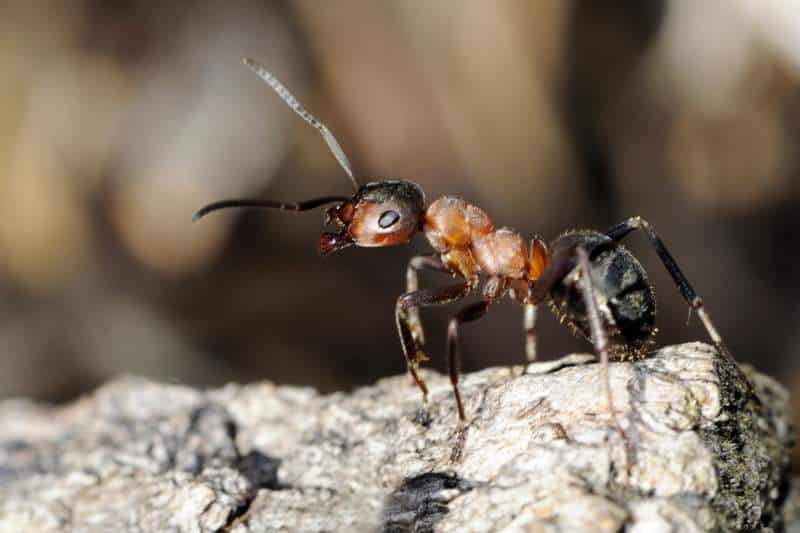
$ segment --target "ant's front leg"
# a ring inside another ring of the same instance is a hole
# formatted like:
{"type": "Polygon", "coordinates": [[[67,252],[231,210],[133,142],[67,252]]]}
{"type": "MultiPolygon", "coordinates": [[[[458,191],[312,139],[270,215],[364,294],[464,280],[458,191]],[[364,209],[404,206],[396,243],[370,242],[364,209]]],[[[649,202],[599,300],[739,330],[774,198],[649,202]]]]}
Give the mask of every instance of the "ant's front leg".
{"type": "Polygon", "coordinates": [[[409,371],[423,395],[423,404],[427,406],[428,389],[424,381],[418,374],[419,364],[428,359],[417,342],[412,332],[412,327],[409,323],[409,309],[447,304],[464,298],[472,288],[468,282],[458,284],[442,288],[430,290],[418,290],[401,295],[397,301],[395,311],[396,322],[403,351],[409,371]]]}
{"type": "MultiPolygon", "coordinates": [[[[450,270],[443,264],[439,258],[432,256],[421,256],[414,256],[409,262],[406,273],[406,293],[416,292],[419,288],[418,272],[422,270],[430,270],[445,273],[450,273],[450,270]]],[[[404,319],[408,325],[414,340],[415,345],[419,350],[425,343],[425,339],[424,330],[419,315],[419,307],[415,306],[407,309],[404,313],[404,319]]]]}

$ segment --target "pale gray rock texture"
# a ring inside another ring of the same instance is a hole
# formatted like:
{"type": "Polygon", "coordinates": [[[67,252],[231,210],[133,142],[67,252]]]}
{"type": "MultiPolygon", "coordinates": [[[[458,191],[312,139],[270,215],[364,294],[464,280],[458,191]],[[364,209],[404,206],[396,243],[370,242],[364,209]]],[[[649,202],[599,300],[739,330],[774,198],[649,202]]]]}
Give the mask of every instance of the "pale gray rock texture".
{"type": "Polygon", "coordinates": [[[310,389],[260,383],[206,391],[130,378],[120,379],[65,407],[47,407],[20,400],[0,403],[0,531],[142,532],[259,531],[438,531],[626,531],[633,532],[773,530],[796,527],[797,504],[787,475],[791,433],[787,393],[769,377],[748,373],[761,401],[753,401],[737,370],[706,344],[692,343],[662,349],[643,361],[612,364],[611,375],[615,405],[629,445],[611,424],[603,393],[600,368],[590,356],[573,355],[556,361],[535,364],[523,375],[520,368],[492,368],[464,376],[462,383],[469,420],[460,461],[453,462],[456,416],[448,378],[425,372],[432,394],[428,413],[421,411],[420,395],[407,376],[392,377],[352,392],[323,396],[310,389]]]}

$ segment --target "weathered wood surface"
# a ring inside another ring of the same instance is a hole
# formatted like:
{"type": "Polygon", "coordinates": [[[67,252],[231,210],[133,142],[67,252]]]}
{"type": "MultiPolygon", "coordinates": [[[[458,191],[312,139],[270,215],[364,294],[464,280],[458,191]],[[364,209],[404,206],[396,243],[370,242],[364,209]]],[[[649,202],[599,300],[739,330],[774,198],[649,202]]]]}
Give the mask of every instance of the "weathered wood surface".
{"type": "Polygon", "coordinates": [[[351,392],[322,396],[310,389],[260,383],[205,391],[129,378],[114,381],[69,406],[53,408],[22,401],[0,402],[0,531],[418,531],[687,531],[780,528],[794,524],[795,505],[788,495],[788,446],[792,437],[786,392],[770,378],[750,373],[762,403],[751,402],[737,373],[706,344],[694,343],[665,348],[642,362],[613,364],[611,374],[616,407],[630,445],[629,454],[619,433],[611,427],[597,364],[586,364],[587,355],[536,364],[526,373],[495,367],[463,377],[463,390],[470,421],[460,462],[451,462],[455,416],[448,378],[426,372],[432,395],[429,416],[421,416],[419,393],[406,376],[397,376],[351,392]]]}

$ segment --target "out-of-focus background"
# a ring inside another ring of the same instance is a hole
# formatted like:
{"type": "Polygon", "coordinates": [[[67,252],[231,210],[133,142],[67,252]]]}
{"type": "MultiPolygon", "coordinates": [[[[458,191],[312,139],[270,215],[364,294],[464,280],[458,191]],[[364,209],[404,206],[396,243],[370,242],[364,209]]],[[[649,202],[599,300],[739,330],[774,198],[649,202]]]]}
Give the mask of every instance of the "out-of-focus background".
{"type": "MultiPolygon", "coordinates": [[[[349,249],[324,259],[315,252],[323,214],[231,211],[191,224],[191,213],[204,203],[231,196],[292,200],[351,191],[348,182],[316,132],[296,117],[239,59],[246,54],[266,64],[337,135],[362,180],[391,176],[420,182],[431,200],[443,194],[460,195],[485,209],[496,223],[550,239],[569,227],[606,228],[634,214],[653,222],[701,295],[736,357],[770,373],[800,396],[800,179],[800,2],[795,0],[535,1],[270,1],[20,0],[0,4],[0,395],[65,401],[120,372],[200,385],[267,379],[339,390],[405,370],[392,316],[395,299],[402,291],[407,259],[427,249],[424,239],[393,249],[349,249]]],[[[505,302],[464,330],[464,370],[523,361],[520,308],[505,302]]],[[[707,338],[696,320],[686,327],[687,307],[641,235],[628,239],[649,271],[659,297],[660,344],[707,338]]],[[[588,348],[545,313],[541,320],[540,352],[545,359],[588,348]]],[[[433,366],[444,369],[444,329],[454,307],[423,311],[433,366]]],[[[446,281],[433,273],[422,280],[429,287],[446,281]]]]}

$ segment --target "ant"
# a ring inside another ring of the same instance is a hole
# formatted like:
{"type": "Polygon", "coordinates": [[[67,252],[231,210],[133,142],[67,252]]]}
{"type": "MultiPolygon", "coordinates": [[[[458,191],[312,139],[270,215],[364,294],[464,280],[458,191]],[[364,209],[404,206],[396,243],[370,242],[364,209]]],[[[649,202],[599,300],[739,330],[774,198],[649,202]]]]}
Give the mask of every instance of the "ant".
{"type": "Polygon", "coordinates": [[[483,210],[457,197],[445,196],[426,206],[424,193],[418,184],[405,180],[387,179],[360,185],[344,152],[329,129],[301,106],[291,92],[260,64],[246,57],[243,63],[267,83],[292,110],[319,131],[355,190],[353,196],[329,196],[298,202],[283,202],[241,199],[224,200],[207,205],[194,214],[195,221],[216,210],[237,207],[268,208],[300,212],[335,203],[325,212],[325,226],[333,224],[339,231],[322,233],[318,248],[323,256],[350,246],[371,247],[391,246],[409,242],[417,232],[423,232],[436,254],[412,257],[406,270],[406,292],[397,299],[395,310],[396,323],[407,367],[423,397],[423,405],[427,407],[428,387],[418,372],[420,364],[428,359],[422,349],[425,339],[418,309],[457,302],[481,287],[482,299],[461,309],[449,322],[447,337],[449,373],[457,407],[459,430],[463,437],[466,415],[459,387],[460,365],[459,326],[482,318],[491,304],[506,295],[524,307],[525,354],[529,363],[536,360],[536,323],[538,306],[544,302],[573,334],[592,343],[601,363],[606,400],[616,429],[625,437],[613,408],[609,374],[609,359],[641,358],[655,335],[656,300],[643,265],[619,242],[634,231],[643,231],[689,306],[689,317],[695,310],[720,355],[734,361],[709,316],[702,301],[650,223],[640,217],[632,217],[604,232],[589,230],[568,230],[548,244],[537,236],[527,245],[520,234],[508,228],[497,229],[483,210]],[[423,270],[440,271],[460,280],[456,283],[439,289],[419,289],[418,273],[423,270]]]}

